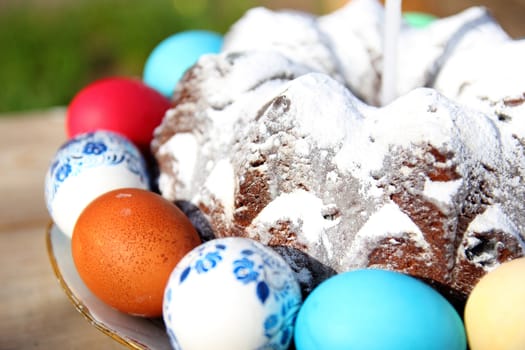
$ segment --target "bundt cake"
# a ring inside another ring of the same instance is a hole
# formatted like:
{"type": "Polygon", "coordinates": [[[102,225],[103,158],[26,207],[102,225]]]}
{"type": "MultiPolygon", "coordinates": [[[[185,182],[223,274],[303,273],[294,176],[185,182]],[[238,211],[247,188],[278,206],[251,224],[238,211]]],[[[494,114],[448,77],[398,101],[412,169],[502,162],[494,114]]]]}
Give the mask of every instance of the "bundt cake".
{"type": "Polygon", "coordinates": [[[378,89],[381,82],[382,51],[381,46],[383,6],[375,0],[355,0],[334,13],[319,17],[291,11],[274,12],[263,8],[251,9],[226,35],[223,53],[203,56],[185,75],[176,88],[171,108],[155,132],[152,149],[159,165],[158,187],[163,196],[180,204],[204,237],[244,236],[254,238],[278,250],[295,270],[305,293],[333,273],[369,266],[407,272],[459,297],[468,294],[480,277],[503,262],[523,255],[525,248],[525,188],[522,183],[525,176],[525,80],[515,77],[523,72],[518,63],[525,59],[525,42],[511,39],[483,8],[473,8],[419,30],[403,26],[400,38],[399,80],[396,87],[397,99],[386,106],[379,106],[378,89]],[[510,76],[516,83],[506,82],[510,76]]]}

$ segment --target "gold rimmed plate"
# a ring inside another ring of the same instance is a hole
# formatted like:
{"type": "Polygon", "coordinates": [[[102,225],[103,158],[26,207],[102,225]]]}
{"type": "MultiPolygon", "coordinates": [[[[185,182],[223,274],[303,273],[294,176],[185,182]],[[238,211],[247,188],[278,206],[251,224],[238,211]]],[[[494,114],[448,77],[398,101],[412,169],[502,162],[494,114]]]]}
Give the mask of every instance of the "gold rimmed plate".
{"type": "Polygon", "coordinates": [[[46,239],[48,255],[54,272],[60,284],[75,307],[95,327],[116,341],[132,349],[156,350],[171,349],[168,337],[161,319],[153,319],[131,316],[113,309],[92,294],[80,278],[74,265],[71,252],[71,240],[51,222],[46,231],[46,239]]]}

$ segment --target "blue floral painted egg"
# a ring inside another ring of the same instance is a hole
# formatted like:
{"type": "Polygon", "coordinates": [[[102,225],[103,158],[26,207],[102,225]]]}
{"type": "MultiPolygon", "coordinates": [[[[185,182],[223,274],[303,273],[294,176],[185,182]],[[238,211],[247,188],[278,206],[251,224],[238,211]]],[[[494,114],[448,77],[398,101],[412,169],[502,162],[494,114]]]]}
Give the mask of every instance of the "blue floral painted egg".
{"type": "Polygon", "coordinates": [[[209,241],[195,248],[182,259],[172,273],[165,291],[163,307],[163,316],[172,345],[176,349],[226,349],[230,350],[269,349],[287,349],[292,338],[295,319],[301,304],[300,288],[290,267],[275,251],[251,239],[235,237],[228,237],[209,241]]]}
{"type": "Polygon", "coordinates": [[[128,187],[149,189],[149,181],[145,161],[140,152],[128,139],[115,133],[107,131],[97,131],[79,135],[69,140],[59,148],[52,160],[45,179],[45,196],[47,208],[54,222],[62,232],[71,237],[77,218],[85,207],[94,199],[104,193],[114,189],[128,187]]]}

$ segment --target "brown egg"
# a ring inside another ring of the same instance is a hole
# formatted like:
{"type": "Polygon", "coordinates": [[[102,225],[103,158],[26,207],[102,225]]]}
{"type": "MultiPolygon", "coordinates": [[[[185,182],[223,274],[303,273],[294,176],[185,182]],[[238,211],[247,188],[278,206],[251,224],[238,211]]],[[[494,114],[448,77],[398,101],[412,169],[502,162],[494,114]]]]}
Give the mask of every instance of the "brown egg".
{"type": "Polygon", "coordinates": [[[189,220],[176,206],[159,195],[142,189],[126,188],[109,191],[97,198],[86,207],[79,217],[74,229],[72,239],[72,254],[78,273],[89,289],[98,297],[109,305],[125,313],[148,317],[156,317],[162,314],[163,293],[170,274],[176,265],[185,254],[201,243],[199,236],[189,220]]]}

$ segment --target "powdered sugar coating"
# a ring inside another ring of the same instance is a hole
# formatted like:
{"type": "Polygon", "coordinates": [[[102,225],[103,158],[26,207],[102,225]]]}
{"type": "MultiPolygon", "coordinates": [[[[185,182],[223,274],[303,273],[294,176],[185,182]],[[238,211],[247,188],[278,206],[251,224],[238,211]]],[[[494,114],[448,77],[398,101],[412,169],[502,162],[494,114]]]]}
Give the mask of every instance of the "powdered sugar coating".
{"type": "Polygon", "coordinates": [[[460,52],[450,59],[437,77],[436,88],[449,97],[474,108],[482,110],[497,120],[504,121],[501,126],[507,128],[521,137],[525,137],[525,124],[522,119],[525,114],[525,71],[520,67],[525,59],[525,40],[510,40],[495,45],[478,47],[460,52]]]}
{"type": "MultiPolygon", "coordinates": [[[[345,84],[359,98],[372,105],[379,105],[378,92],[381,85],[383,61],[384,6],[377,0],[353,0],[334,12],[319,17],[296,11],[273,11],[260,7],[249,10],[241,19],[234,24],[225,36],[223,51],[232,52],[251,50],[276,51],[296,62],[329,75],[345,84]]],[[[437,75],[450,58],[463,51],[478,48],[489,48],[494,45],[510,41],[510,38],[484,7],[472,7],[452,16],[435,21],[426,28],[418,29],[410,27],[407,23],[403,23],[399,38],[399,67],[396,91],[396,96],[400,96],[417,87],[432,87],[437,75]]]]}
{"type": "Polygon", "coordinates": [[[261,7],[257,7],[247,11],[244,16],[233,25],[225,36],[222,50],[226,52],[255,51],[265,51],[269,50],[278,52],[289,59],[310,68],[311,70],[323,72],[337,78],[339,71],[338,63],[332,53],[325,35],[319,29],[316,22],[317,17],[303,12],[290,10],[274,11],[261,7]]]}
{"type": "Polygon", "coordinates": [[[177,108],[168,111],[162,123],[156,130],[152,148],[157,157],[162,159],[159,187],[164,196],[172,200],[178,199],[191,200],[197,190],[202,187],[208,172],[214,168],[215,162],[227,156],[234,140],[233,136],[237,134],[253,116],[275,88],[281,86],[284,82],[309,72],[308,68],[294,63],[278,53],[262,52],[231,53],[203,56],[183,80],[188,82],[176,87],[174,99],[177,108]]]}
{"type": "Polygon", "coordinates": [[[525,190],[521,184],[525,169],[522,99],[520,84],[509,89],[519,95],[513,99],[497,97],[497,89],[485,89],[481,83],[475,86],[513,113],[511,118],[502,118],[493,104],[483,106],[458,97],[456,102],[436,90],[416,87],[437,81],[447,95],[471,77],[484,77],[475,68],[462,75],[459,63],[472,53],[514,44],[482,8],[470,9],[451,18],[441,20],[421,32],[404,27],[401,42],[406,48],[398,91],[402,96],[389,105],[379,108],[364,104],[377,98],[376,83],[360,86],[361,82],[377,75],[381,54],[378,40],[382,11],[375,0],[355,0],[336,13],[317,19],[292,13],[275,14],[265,9],[255,9],[238,23],[227,38],[226,53],[204,57],[187,74],[177,89],[172,109],[156,132],[153,148],[161,165],[160,188],[165,197],[187,201],[198,207],[217,236],[248,236],[276,248],[292,266],[306,291],[333,273],[366,266],[376,266],[410,273],[461,294],[468,293],[478,278],[501,262],[523,255],[525,220],[522,215],[525,204],[525,190]],[[343,46],[339,30],[351,16],[372,27],[346,31],[353,48],[343,46]],[[301,28],[318,25],[303,36],[307,47],[313,48],[311,56],[299,45],[301,28]],[[324,54],[333,54],[329,66],[318,65],[324,54]],[[276,30],[257,30],[268,24],[275,16],[276,30]],[[261,37],[251,42],[242,33],[255,33],[261,37]],[[281,37],[276,34],[285,27],[291,30],[281,37]],[[418,75],[408,68],[417,67],[418,75]]]}
{"type": "MultiPolygon", "coordinates": [[[[309,73],[281,85],[267,103],[262,100],[251,124],[247,122],[234,135],[229,152],[223,151],[215,166],[208,171],[201,169],[206,179],[190,198],[207,216],[218,236],[238,235],[251,237],[271,246],[288,246],[300,250],[336,272],[366,266],[379,266],[404,271],[467,291],[471,282],[458,285],[453,278],[457,272],[456,255],[463,238],[468,223],[484,212],[487,205],[504,201],[503,212],[521,210],[522,201],[508,201],[508,194],[497,195],[499,188],[508,188],[513,195],[525,198],[524,191],[506,176],[486,169],[509,169],[518,161],[504,152],[507,147],[515,147],[515,141],[503,139],[494,121],[481,113],[465,110],[432,89],[418,89],[381,109],[365,106],[339,83],[324,74],[309,73]],[[428,186],[437,186],[450,189],[437,195],[428,186]],[[412,263],[404,264],[409,250],[412,263]],[[436,216],[427,220],[428,211],[436,216]]],[[[513,232],[501,232],[518,242],[514,254],[522,254],[523,238],[513,232]]],[[[523,218],[512,224],[524,228],[523,218]]],[[[472,255],[469,263],[476,264],[477,255],[472,255]]]]}

